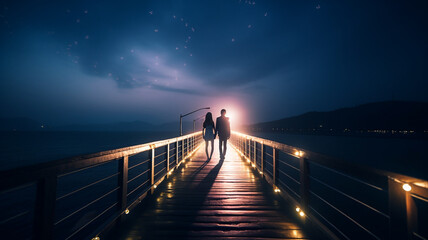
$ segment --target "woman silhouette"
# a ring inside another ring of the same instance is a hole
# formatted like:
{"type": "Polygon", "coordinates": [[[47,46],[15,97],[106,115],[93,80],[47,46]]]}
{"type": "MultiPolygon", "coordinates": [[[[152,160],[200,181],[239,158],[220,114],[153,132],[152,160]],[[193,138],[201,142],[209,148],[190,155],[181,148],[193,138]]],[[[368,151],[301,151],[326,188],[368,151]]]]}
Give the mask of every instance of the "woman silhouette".
{"type": "Polygon", "coordinates": [[[215,129],[214,121],[213,121],[211,112],[208,112],[206,115],[205,120],[203,124],[202,134],[205,141],[205,149],[207,157],[207,160],[210,160],[212,156],[214,149],[215,129]],[[211,143],[211,153],[209,156],[208,151],[208,146],[210,141],[211,143]]]}

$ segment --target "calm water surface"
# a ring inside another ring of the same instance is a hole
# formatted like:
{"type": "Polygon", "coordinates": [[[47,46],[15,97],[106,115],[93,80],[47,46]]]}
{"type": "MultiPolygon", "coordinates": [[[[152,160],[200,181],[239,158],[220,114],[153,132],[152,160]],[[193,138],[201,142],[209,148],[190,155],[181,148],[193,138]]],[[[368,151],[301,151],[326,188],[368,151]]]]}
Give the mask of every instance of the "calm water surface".
{"type": "Polygon", "coordinates": [[[2,170],[43,162],[50,161],[73,156],[120,148],[175,137],[177,136],[177,132],[0,132],[0,170],[2,170]]]}
{"type": "Polygon", "coordinates": [[[348,161],[385,170],[391,171],[424,179],[428,179],[428,139],[422,139],[391,138],[371,137],[333,136],[311,135],[306,135],[275,133],[251,133],[252,135],[276,141],[315,152],[338,158],[344,161],[348,161]]]}
{"type": "MultiPolygon", "coordinates": [[[[428,175],[428,140],[422,139],[389,138],[369,137],[331,136],[267,133],[252,133],[253,135],[309,150],[342,159],[344,161],[349,161],[373,167],[426,179],[428,175]]],[[[0,170],[3,170],[36,163],[55,160],[68,157],[135,145],[178,136],[176,132],[1,132],[0,137],[0,170]]]]}

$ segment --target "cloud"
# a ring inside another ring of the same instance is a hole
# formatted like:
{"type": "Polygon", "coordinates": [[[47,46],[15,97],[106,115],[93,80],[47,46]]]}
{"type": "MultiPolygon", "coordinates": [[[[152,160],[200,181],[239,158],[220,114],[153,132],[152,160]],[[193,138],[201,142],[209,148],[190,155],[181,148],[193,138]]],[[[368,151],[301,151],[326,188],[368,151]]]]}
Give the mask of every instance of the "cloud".
{"type": "MultiPolygon", "coordinates": [[[[175,15],[171,14],[172,10],[165,4],[144,4],[136,2],[119,6],[111,3],[104,3],[102,11],[96,10],[93,4],[81,3],[77,2],[69,4],[57,4],[49,8],[40,8],[33,11],[25,10],[36,19],[34,31],[40,33],[47,32],[60,46],[57,52],[79,66],[83,73],[116,82],[118,88],[126,89],[141,88],[149,88],[186,94],[201,94],[225,87],[232,87],[236,90],[263,79],[278,71],[285,64],[281,61],[282,51],[269,46],[260,47],[257,42],[261,39],[251,40],[250,36],[243,34],[232,43],[226,31],[221,28],[222,24],[201,21],[197,22],[192,21],[191,17],[198,14],[184,14],[184,6],[175,6],[175,15]]],[[[227,22],[230,14],[218,17],[219,22],[227,22]]],[[[227,28],[237,28],[233,24],[227,28]]],[[[210,10],[210,14],[216,11],[210,10]]],[[[248,30],[248,26],[243,29],[248,30]]]]}

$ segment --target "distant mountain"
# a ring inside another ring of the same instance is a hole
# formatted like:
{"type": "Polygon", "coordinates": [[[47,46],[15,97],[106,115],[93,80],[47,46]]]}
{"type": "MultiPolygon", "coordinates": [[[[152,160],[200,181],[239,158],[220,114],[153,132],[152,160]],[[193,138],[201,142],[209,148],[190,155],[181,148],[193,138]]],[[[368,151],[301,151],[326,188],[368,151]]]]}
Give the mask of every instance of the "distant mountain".
{"type": "Polygon", "coordinates": [[[0,131],[28,131],[41,130],[46,126],[44,126],[39,122],[35,120],[28,118],[0,118],[0,131]]]}
{"type": "Polygon", "coordinates": [[[298,116],[286,118],[274,121],[255,124],[249,126],[249,130],[264,131],[313,131],[330,130],[339,131],[344,130],[348,131],[353,130],[393,130],[397,131],[404,130],[409,130],[421,132],[428,130],[428,102],[413,102],[389,101],[383,102],[371,103],[348,108],[344,108],[327,112],[309,112],[298,116]]]}

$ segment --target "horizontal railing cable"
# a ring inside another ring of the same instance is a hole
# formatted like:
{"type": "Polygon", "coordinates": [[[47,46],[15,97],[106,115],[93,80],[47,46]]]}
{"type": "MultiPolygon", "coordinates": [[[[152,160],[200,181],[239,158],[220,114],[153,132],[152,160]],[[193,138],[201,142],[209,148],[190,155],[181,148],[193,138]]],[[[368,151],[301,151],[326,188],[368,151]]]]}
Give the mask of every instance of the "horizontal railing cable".
{"type": "Polygon", "coordinates": [[[143,186],[151,180],[149,179],[147,180],[141,184],[137,187],[133,189],[133,190],[128,193],[127,192],[127,196],[131,195],[133,193],[143,186]]]}
{"type": "Polygon", "coordinates": [[[130,167],[128,167],[128,171],[136,167],[149,162],[150,160],[151,162],[151,159],[147,159],[147,160],[141,162],[134,165],[130,167]]]}
{"type": "Polygon", "coordinates": [[[82,207],[78,209],[66,216],[54,223],[54,225],[57,225],[69,218],[81,211],[93,204],[97,202],[105,197],[118,190],[120,188],[118,187],[115,188],[99,197],[90,202],[82,207]]]}
{"type": "Polygon", "coordinates": [[[68,193],[61,196],[56,199],[57,201],[67,197],[76,193],[92,186],[97,184],[98,183],[102,182],[111,178],[119,175],[119,173],[114,173],[116,174],[111,175],[99,180],[84,186],[80,188],[68,193]]]}
{"type": "Polygon", "coordinates": [[[149,172],[151,169],[148,169],[144,171],[139,174],[126,182],[129,184],[130,183],[141,176],[149,172]]]}
{"type": "Polygon", "coordinates": [[[4,220],[0,221],[0,225],[4,224],[15,219],[30,213],[30,211],[26,211],[19,213],[15,215],[4,220]]]}
{"type": "Polygon", "coordinates": [[[78,233],[87,226],[100,217],[108,211],[114,207],[117,206],[118,203],[115,203],[113,204],[109,207],[99,214],[82,226],[69,236],[65,239],[67,240],[70,239],[75,235],[78,233]]]}
{"type": "Polygon", "coordinates": [[[315,181],[318,182],[323,185],[338,193],[364,206],[381,215],[384,217],[389,219],[389,215],[388,215],[365,203],[343,192],[336,188],[335,188],[324,182],[311,176],[310,178],[315,181]]]}
{"type": "Polygon", "coordinates": [[[363,230],[376,239],[380,239],[379,240],[381,239],[370,231],[355,220],[345,213],[336,207],[334,206],[326,200],[321,197],[315,193],[311,191],[310,192],[310,193],[332,208],[342,215],[343,216],[352,222],[363,230]]]}
{"type": "Polygon", "coordinates": [[[382,188],[366,182],[354,177],[347,174],[345,174],[339,171],[333,169],[329,167],[324,166],[315,162],[311,162],[311,163],[321,167],[325,169],[329,170],[343,176],[358,182],[373,188],[381,191],[385,191],[386,190],[382,188]]]}

